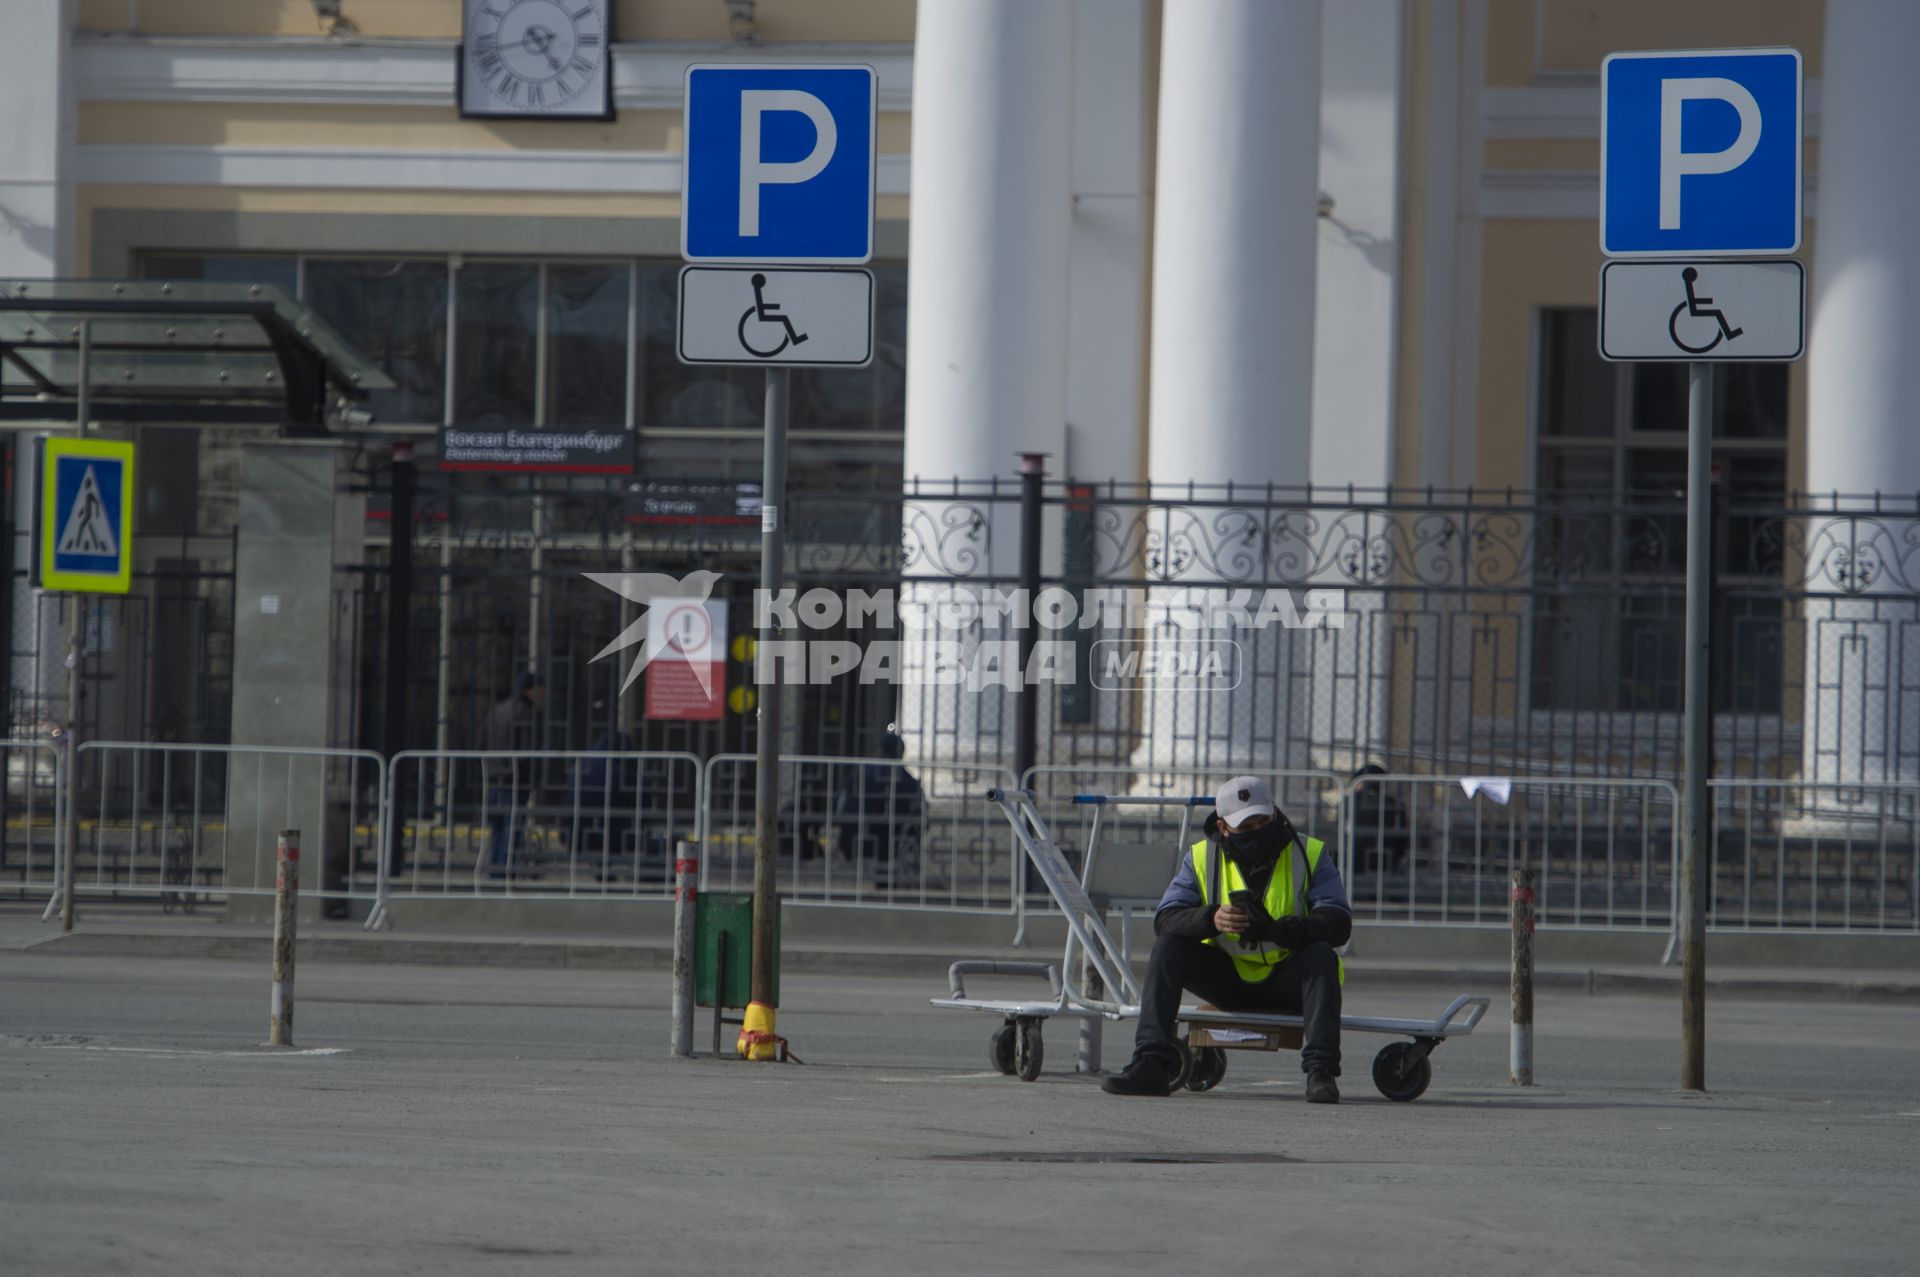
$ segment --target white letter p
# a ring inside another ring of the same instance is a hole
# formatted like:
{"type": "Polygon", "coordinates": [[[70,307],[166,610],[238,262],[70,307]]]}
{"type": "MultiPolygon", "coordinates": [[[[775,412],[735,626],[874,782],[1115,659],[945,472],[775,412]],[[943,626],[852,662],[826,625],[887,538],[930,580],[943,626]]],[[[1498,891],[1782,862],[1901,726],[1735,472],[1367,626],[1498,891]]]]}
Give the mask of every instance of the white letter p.
{"type": "Polygon", "coordinates": [[[1688,174],[1721,174],[1738,168],[1752,155],[1761,137],[1762,123],[1758,103],[1747,89],[1735,81],[1720,77],[1662,79],[1659,197],[1658,223],[1660,230],[1677,230],[1681,224],[1681,178],[1688,174]],[[1681,143],[1683,102],[1692,99],[1722,100],[1733,106],[1739,117],[1739,133],[1726,150],[1714,152],[1684,152],[1681,143]]]}
{"type": "Polygon", "coordinates": [[[759,236],[761,185],[802,183],[818,175],[833,157],[837,143],[837,129],[826,103],[812,94],[796,90],[743,90],[741,94],[741,118],[738,232],[741,237],[759,236]],[[793,111],[804,115],[813,123],[816,133],[813,150],[801,160],[789,162],[764,162],[761,158],[761,115],[777,111],[793,111]]]}

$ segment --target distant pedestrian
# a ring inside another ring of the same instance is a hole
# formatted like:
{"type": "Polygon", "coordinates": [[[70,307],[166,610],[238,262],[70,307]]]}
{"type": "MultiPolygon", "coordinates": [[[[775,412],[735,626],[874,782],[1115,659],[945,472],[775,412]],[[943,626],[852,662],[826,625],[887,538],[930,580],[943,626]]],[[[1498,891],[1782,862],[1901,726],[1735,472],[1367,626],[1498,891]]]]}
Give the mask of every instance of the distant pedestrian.
{"type": "Polygon", "coordinates": [[[1369,779],[1389,774],[1380,764],[1369,763],[1351,776],[1347,785],[1355,871],[1359,873],[1400,874],[1405,872],[1411,853],[1412,833],[1405,809],[1388,784],[1376,782],[1369,779]]]}
{"type": "MultiPolygon", "coordinates": [[[[579,829],[579,850],[590,862],[581,868],[609,876],[626,855],[628,836],[633,831],[638,790],[638,764],[630,758],[588,757],[576,764],[568,797],[570,816],[579,829]]],[[[615,724],[608,725],[589,746],[590,753],[616,755],[631,753],[635,747],[632,736],[615,724]]]]}
{"type": "Polygon", "coordinates": [[[533,794],[535,759],[514,756],[531,752],[537,744],[537,719],[546,698],[545,680],[531,670],[516,675],[513,694],[492,706],[486,724],[484,771],[490,840],[489,877],[505,879],[520,847],[527,821],[527,809],[533,794]]]}
{"type": "Polygon", "coordinates": [[[920,834],[925,817],[925,798],[920,782],[900,761],[905,753],[905,742],[891,727],[882,738],[879,751],[885,762],[864,763],[849,772],[836,795],[832,817],[837,830],[837,850],[842,858],[866,865],[872,871],[874,888],[881,891],[909,886],[919,877],[920,834]]]}

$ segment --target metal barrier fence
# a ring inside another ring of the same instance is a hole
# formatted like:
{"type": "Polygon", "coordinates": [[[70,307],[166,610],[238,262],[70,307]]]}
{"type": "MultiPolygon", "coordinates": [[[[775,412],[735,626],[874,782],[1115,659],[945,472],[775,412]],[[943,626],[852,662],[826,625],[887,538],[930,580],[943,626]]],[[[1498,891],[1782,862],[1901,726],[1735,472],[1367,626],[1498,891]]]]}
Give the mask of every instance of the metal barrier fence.
{"type": "Polygon", "coordinates": [[[1843,784],[1758,780],[1712,780],[1708,784],[1713,815],[1708,910],[1709,926],[1723,930],[1920,932],[1920,783],[1843,784]]]}
{"type": "MultiPolygon", "coordinates": [[[[321,898],[374,900],[374,926],[392,897],[670,897],[676,840],[699,840],[703,890],[749,890],[753,872],[755,758],[745,754],[567,752],[407,751],[388,762],[370,751],[96,741],[80,747],[76,893],[156,898],[169,910],[213,898],[272,893],[275,833],[300,828],[321,898]]],[[[1458,776],[1364,774],[1347,781],[1328,770],[1260,770],[1299,829],[1336,847],[1359,921],[1506,927],[1510,872],[1525,866],[1536,873],[1535,915],[1541,926],[1665,930],[1673,924],[1680,831],[1678,792],[1657,779],[1507,778],[1509,802],[1465,795],[1458,776]]],[[[804,755],[782,758],[777,832],[779,892],[788,902],[1012,913],[1023,930],[1028,909],[1052,904],[1025,887],[1024,862],[986,790],[1014,779],[996,766],[804,755]]],[[[1709,925],[1716,930],[1920,932],[1920,783],[1849,784],[1727,779],[1712,781],[1709,925]]],[[[1158,800],[1108,806],[1102,816],[1101,840],[1165,845],[1170,873],[1179,842],[1199,836],[1194,797],[1209,795],[1219,776],[1198,770],[1043,764],[1022,777],[1068,860],[1078,864],[1096,807],[1073,803],[1074,794],[1103,793],[1158,800]]],[[[56,892],[66,763],[54,742],[0,741],[7,782],[0,803],[0,891],[56,892]]]]}
{"type": "Polygon", "coordinates": [[[73,778],[80,819],[75,870],[75,895],[158,896],[165,905],[191,908],[202,899],[274,893],[276,836],[283,829],[300,829],[307,861],[318,865],[316,884],[302,891],[328,899],[376,898],[379,886],[372,855],[386,803],[384,760],[372,751],[106,741],[81,744],[73,778]]]}
{"type": "Polygon", "coordinates": [[[57,890],[59,873],[61,803],[64,793],[64,752],[53,742],[42,740],[0,740],[0,761],[4,774],[4,787],[0,787],[0,891],[35,896],[57,890]]]}
{"type": "Polygon", "coordinates": [[[1535,875],[1533,916],[1541,926],[1668,930],[1673,925],[1680,830],[1678,793],[1667,781],[1646,779],[1496,778],[1510,793],[1504,804],[1483,792],[1469,798],[1457,777],[1369,774],[1354,778],[1346,798],[1342,832],[1348,887],[1358,921],[1508,927],[1512,870],[1528,867],[1535,875]]]}
{"type": "MultiPolygon", "coordinates": [[[[808,755],[782,757],[777,834],[779,891],[788,903],[863,905],[902,908],[1002,912],[1015,908],[1015,875],[1022,859],[1003,815],[985,796],[987,789],[1012,785],[1012,773],[994,766],[808,755]]],[[[702,890],[749,890],[752,885],[756,759],[746,754],[722,754],[707,762],[701,843],[702,890]]]]}
{"type": "Polygon", "coordinates": [[[701,761],[691,753],[667,752],[421,750],[396,753],[389,766],[388,791],[391,795],[384,844],[392,853],[382,897],[671,897],[674,842],[695,836],[700,818],[701,761]]]}

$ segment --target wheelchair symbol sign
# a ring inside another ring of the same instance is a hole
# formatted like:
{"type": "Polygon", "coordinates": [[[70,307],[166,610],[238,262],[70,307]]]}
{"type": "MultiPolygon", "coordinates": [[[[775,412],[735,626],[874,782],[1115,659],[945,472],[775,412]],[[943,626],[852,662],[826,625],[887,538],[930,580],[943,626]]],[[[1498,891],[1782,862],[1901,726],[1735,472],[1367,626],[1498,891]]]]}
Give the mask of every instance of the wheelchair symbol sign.
{"type": "Polygon", "coordinates": [[[1675,346],[1689,354],[1702,355],[1709,353],[1723,340],[1731,341],[1743,335],[1744,329],[1732,326],[1723,311],[1712,306],[1712,298],[1699,295],[1696,290],[1699,273],[1698,267],[1688,266],[1681,269],[1680,276],[1686,295],[1684,300],[1676,304],[1668,322],[1669,334],[1675,346]],[[1681,334],[1679,323],[1683,313],[1692,319],[1709,319],[1713,325],[1704,333],[1693,332],[1694,337],[1700,344],[1690,344],[1681,334]]]}
{"type": "Polygon", "coordinates": [[[865,366],[872,355],[873,276],[865,269],[802,269],[687,266],[681,272],[678,342],[680,361],[691,364],[773,364],[825,367],[865,366]]]}
{"type": "Polygon", "coordinates": [[[1604,359],[1620,361],[1793,361],[1803,356],[1805,341],[1803,266],[1795,259],[1736,261],[1713,260],[1609,262],[1601,271],[1600,353],[1604,359]]]}

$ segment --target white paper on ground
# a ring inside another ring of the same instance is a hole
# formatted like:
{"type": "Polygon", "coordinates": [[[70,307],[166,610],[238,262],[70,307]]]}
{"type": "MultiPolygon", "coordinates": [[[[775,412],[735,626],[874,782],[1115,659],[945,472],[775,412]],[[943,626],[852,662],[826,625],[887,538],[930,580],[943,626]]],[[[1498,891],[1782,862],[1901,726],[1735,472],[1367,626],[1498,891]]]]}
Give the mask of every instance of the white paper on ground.
{"type": "Polygon", "coordinates": [[[1255,1042],[1265,1040],[1266,1034],[1261,1032],[1224,1028],[1208,1028],[1208,1033],[1217,1042],[1255,1042]]]}

